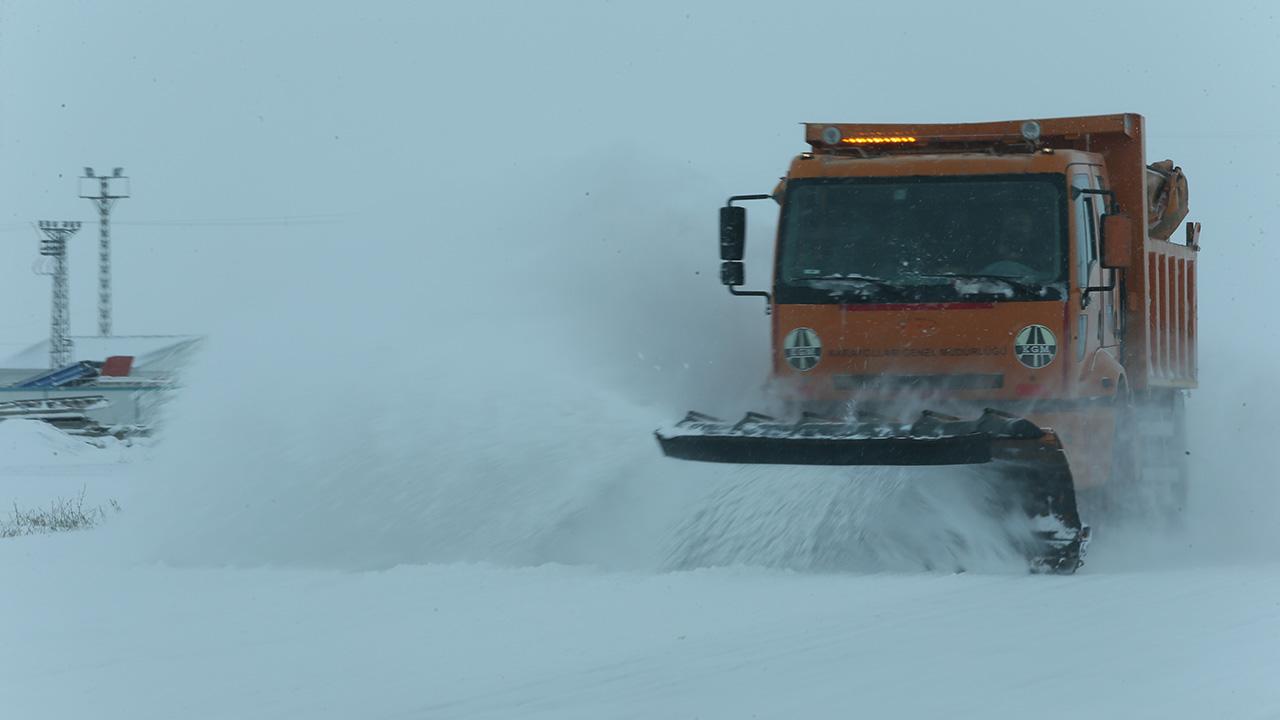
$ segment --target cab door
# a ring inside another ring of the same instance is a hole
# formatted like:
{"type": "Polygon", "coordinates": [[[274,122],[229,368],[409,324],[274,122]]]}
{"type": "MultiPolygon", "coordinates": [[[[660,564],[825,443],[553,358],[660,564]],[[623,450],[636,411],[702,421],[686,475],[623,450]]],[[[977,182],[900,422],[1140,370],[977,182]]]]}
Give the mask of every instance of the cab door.
{"type": "MultiPolygon", "coordinates": [[[[1099,299],[1100,322],[1097,330],[1101,346],[1109,348],[1116,348],[1116,358],[1119,359],[1119,346],[1124,332],[1121,324],[1123,316],[1121,310],[1122,294],[1119,284],[1118,270],[1105,269],[1098,263],[1097,271],[1100,277],[1096,285],[1112,287],[1110,291],[1100,291],[1094,295],[1099,299]]],[[[1101,218],[1108,210],[1104,201],[1105,196],[1095,196],[1096,227],[1099,235],[1097,242],[1101,242],[1101,218]]],[[[1102,167],[1092,166],[1094,186],[1107,191],[1108,187],[1102,167]]]]}
{"type": "MultiPolygon", "coordinates": [[[[1113,305],[1112,293],[1090,292],[1086,288],[1102,286],[1102,271],[1099,255],[1100,218],[1104,210],[1104,195],[1072,192],[1071,205],[1072,236],[1074,249],[1072,260],[1073,303],[1068,312],[1076,317],[1072,333],[1073,359],[1078,364],[1092,357],[1098,349],[1114,342],[1114,322],[1108,322],[1108,305],[1113,305]]],[[[1085,190],[1100,190],[1095,166],[1071,165],[1069,169],[1071,188],[1085,190]]]]}

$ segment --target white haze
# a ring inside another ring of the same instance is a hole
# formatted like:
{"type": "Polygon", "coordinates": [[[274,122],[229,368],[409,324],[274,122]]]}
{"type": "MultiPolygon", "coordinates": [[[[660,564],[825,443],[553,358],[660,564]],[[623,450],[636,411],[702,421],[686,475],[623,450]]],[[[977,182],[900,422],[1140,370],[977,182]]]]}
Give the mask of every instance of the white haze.
{"type": "MultiPolygon", "coordinates": [[[[752,406],[768,366],[767,321],[759,299],[731,298],[716,282],[715,209],[728,194],[769,191],[801,144],[800,120],[933,122],[1138,111],[1148,116],[1150,159],[1172,157],[1190,176],[1192,218],[1205,222],[1200,285],[1202,387],[1191,399],[1194,478],[1190,534],[1173,543],[1144,538],[1097,544],[1092,568],[1130,568],[1171,561],[1236,562],[1263,555],[1278,537],[1270,419],[1279,399],[1271,368],[1279,343],[1267,296],[1278,254],[1267,233],[1277,216],[1276,138],[1268,134],[1280,94],[1264,68],[1278,67],[1274,17],[1266,6],[1224,3],[1192,12],[1085,4],[1068,14],[1018,2],[933,10],[911,17],[891,6],[654,3],[620,6],[381,3],[333,6],[176,6],[158,1],[117,6],[11,1],[0,12],[5,211],[0,226],[13,258],[0,285],[9,343],[32,341],[44,332],[47,286],[27,275],[32,219],[91,218],[72,181],[84,164],[127,166],[136,194],[117,208],[117,331],[209,333],[207,350],[173,412],[150,482],[157,492],[114,527],[144,557],[180,563],[298,563],[360,568],[433,561],[566,562],[655,569],[737,561],[813,569],[915,569],[913,548],[952,531],[978,534],[959,566],[1003,568],[997,530],[977,528],[946,477],[922,491],[875,472],[859,476],[870,488],[849,489],[847,471],[780,471],[681,464],[660,458],[651,430],[693,407],[729,414],[752,406]],[[871,532],[876,552],[832,558],[806,551],[817,538],[871,532]],[[699,544],[719,507],[749,505],[713,545],[699,544]],[[854,518],[825,518],[824,508],[855,495],[854,518]],[[916,514],[937,520],[933,527],[902,531],[916,514]]],[[[75,330],[93,327],[91,226],[72,256],[75,330]]],[[[766,284],[772,209],[753,207],[748,282],[766,284]]]]}

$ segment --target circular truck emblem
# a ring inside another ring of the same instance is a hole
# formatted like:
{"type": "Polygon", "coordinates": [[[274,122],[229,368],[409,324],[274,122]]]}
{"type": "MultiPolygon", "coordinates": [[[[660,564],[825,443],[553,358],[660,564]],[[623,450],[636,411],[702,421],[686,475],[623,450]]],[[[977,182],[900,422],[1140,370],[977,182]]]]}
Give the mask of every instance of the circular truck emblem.
{"type": "Polygon", "coordinates": [[[783,354],[789,365],[798,371],[806,372],[814,368],[820,361],[822,349],[821,342],[816,332],[809,328],[800,327],[793,330],[787,335],[784,344],[783,354]]]}
{"type": "Polygon", "coordinates": [[[1044,325],[1034,324],[1022,328],[1016,336],[1014,347],[1015,356],[1023,365],[1034,369],[1043,368],[1052,362],[1056,355],[1057,349],[1056,339],[1052,331],[1044,325]]]}

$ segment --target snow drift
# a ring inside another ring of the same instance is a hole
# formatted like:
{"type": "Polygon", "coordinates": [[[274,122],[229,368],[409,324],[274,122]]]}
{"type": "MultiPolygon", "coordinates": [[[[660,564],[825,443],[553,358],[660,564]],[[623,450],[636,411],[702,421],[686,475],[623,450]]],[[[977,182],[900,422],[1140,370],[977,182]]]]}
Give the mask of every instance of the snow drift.
{"type": "MultiPolygon", "coordinates": [[[[661,457],[651,432],[693,406],[735,411],[763,404],[757,393],[769,360],[763,304],[738,302],[714,282],[714,238],[715,200],[691,178],[650,170],[621,184],[601,180],[590,195],[529,230],[528,247],[485,225],[463,232],[439,226],[409,261],[380,256],[329,255],[308,270],[307,282],[290,287],[211,338],[149,471],[155,495],[132,525],[144,556],[173,562],[317,564],[356,567],[462,560],[525,564],[581,562],[610,567],[685,568],[709,564],[758,564],[809,569],[891,569],[1007,567],[1007,552],[994,551],[1000,531],[974,525],[976,507],[954,501],[960,485],[937,473],[923,485],[905,482],[902,476],[813,468],[804,473],[685,463],[661,457]],[[690,199],[636,215],[628,200],[640,187],[685,185],[690,199]],[[920,548],[977,531],[971,543],[920,556],[920,548]],[[935,524],[912,524],[910,514],[927,508],[935,524]],[[790,518],[778,509],[791,506],[809,519],[790,518]],[[842,516],[835,508],[852,501],[861,505],[842,516]]],[[[492,226],[510,228],[532,208],[507,208],[512,217],[491,218],[492,226]]]]}
{"type": "Polygon", "coordinates": [[[6,466],[75,462],[88,456],[96,458],[99,453],[93,453],[97,448],[81,439],[73,437],[42,421],[29,419],[8,419],[0,421],[0,460],[6,466]]]}

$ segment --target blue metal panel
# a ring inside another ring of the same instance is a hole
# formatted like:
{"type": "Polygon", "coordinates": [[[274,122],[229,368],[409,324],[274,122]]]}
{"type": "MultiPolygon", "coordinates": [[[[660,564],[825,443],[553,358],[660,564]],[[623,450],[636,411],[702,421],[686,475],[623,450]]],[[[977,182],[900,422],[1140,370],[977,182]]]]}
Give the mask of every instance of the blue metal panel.
{"type": "Polygon", "coordinates": [[[83,361],[41,374],[15,384],[16,388],[27,388],[58,387],[72,383],[76,381],[96,377],[99,371],[96,366],[88,362],[83,361]]]}

